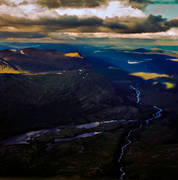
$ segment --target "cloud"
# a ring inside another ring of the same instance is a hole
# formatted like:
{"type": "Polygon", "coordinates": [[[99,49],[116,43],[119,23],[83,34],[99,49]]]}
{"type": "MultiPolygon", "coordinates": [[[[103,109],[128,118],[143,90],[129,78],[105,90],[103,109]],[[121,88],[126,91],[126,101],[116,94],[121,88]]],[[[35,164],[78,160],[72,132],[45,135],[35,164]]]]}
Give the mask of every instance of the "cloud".
{"type": "MultiPolygon", "coordinates": [[[[138,39],[151,40],[160,40],[164,41],[164,45],[165,44],[165,40],[168,41],[170,41],[170,43],[173,43],[172,39],[173,40],[178,40],[178,28],[171,28],[171,29],[165,32],[149,33],[132,33],[128,34],[124,33],[111,33],[113,32],[107,33],[102,32],[92,33],[85,33],[69,32],[65,33],[61,32],[55,33],[49,33],[49,35],[52,39],[65,40],[73,39],[74,40],[88,40],[105,39],[113,39],[110,41],[112,41],[116,39],[130,39],[130,40],[127,41],[131,41],[131,39],[138,39]]],[[[150,42],[153,43],[152,41],[150,42]]]]}
{"type": "MultiPolygon", "coordinates": [[[[70,16],[87,17],[91,17],[95,16],[103,19],[107,18],[120,17],[146,17],[146,15],[139,9],[133,8],[124,1],[117,1],[111,0],[113,1],[108,1],[107,3],[97,7],[90,8],[88,7],[84,8],[79,6],[80,7],[66,7],[64,6],[52,9],[50,9],[35,3],[27,4],[23,2],[19,4],[16,4],[16,6],[12,6],[5,4],[0,5],[0,14],[4,14],[19,17],[27,17],[30,19],[36,19],[40,17],[44,17],[46,16],[51,17],[55,17],[67,15],[70,16]]],[[[89,1],[92,2],[96,2],[94,1],[89,1]]],[[[69,2],[71,1],[66,1],[69,2]]]]}
{"type": "Polygon", "coordinates": [[[36,19],[31,19],[18,17],[14,17],[6,15],[0,15],[0,32],[12,33],[14,35],[13,33],[20,33],[24,34],[31,33],[44,34],[54,32],[82,32],[86,33],[90,32],[94,32],[117,33],[140,33],[157,32],[166,31],[173,27],[178,27],[177,20],[172,20],[168,22],[164,19],[159,16],[154,16],[150,15],[149,17],[143,18],[117,18],[119,17],[102,19],[97,17],[81,18],[77,16],[60,16],[57,18],[47,17],[43,17],[36,19]]]}
{"type": "Polygon", "coordinates": [[[30,38],[28,39],[35,38],[46,38],[48,34],[46,33],[40,33],[34,32],[36,33],[30,32],[1,32],[0,35],[0,39],[15,38],[30,38]]]}
{"type": "Polygon", "coordinates": [[[151,33],[166,32],[170,29],[174,27],[178,27],[178,20],[175,19],[168,21],[160,16],[146,16],[143,11],[137,8],[133,8],[131,5],[140,3],[141,4],[145,4],[149,3],[149,0],[129,0],[131,1],[117,0],[98,0],[94,1],[90,0],[80,0],[82,1],[74,0],[15,0],[0,0],[0,38],[34,38],[48,38],[51,34],[60,33],[106,33],[110,34],[114,33],[119,34],[136,34],[151,33]]]}
{"type": "Polygon", "coordinates": [[[152,3],[154,1],[150,0],[129,0],[129,4],[134,8],[144,9],[147,5],[152,3]]]}
{"type": "Polygon", "coordinates": [[[79,8],[83,7],[81,8],[91,7],[89,8],[96,7],[97,7],[101,5],[106,3],[108,1],[106,0],[79,0],[81,1],[77,0],[37,0],[37,3],[41,5],[42,6],[47,7],[51,9],[51,8],[68,7],[79,8]]]}
{"type": "Polygon", "coordinates": [[[173,19],[166,23],[168,26],[173,27],[178,27],[178,17],[177,19],[173,19]]]}
{"type": "MultiPolygon", "coordinates": [[[[72,8],[93,8],[98,7],[104,5],[113,0],[79,0],[81,1],[77,0],[37,0],[37,3],[44,7],[46,7],[50,9],[61,8],[59,7],[72,8]]],[[[141,8],[145,7],[148,3],[152,3],[151,2],[150,0],[127,0],[129,1],[121,0],[115,0],[115,2],[124,2],[131,5],[135,8],[141,8]]]]}
{"type": "Polygon", "coordinates": [[[100,6],[96,8],[60,8],[55,11],[57,11],[59,15],[76,15],[80,17],[90,17],[95,16],[103,19],[117,17],[146,17],[146,16],[141,10],[133,8],[127,4],[123,2],[117,1],[109,1],[107,4],[100,6]]]}
{"type": "Polygon", "coordinates": [[[151,15],[143,21],[136,23],[135,23],[133,27],[127,30],[127,31],[131,33],[135,33],[152,32],[159,32],[164,31],[169,29],[170,27],[166,25],[166,19],[164,19],[160,16],[155,16],[151,15]]]}
{"type": "MultiPolygon", "coordinates": [[[[114,1],[112,0],[75,0],[14,0],[0,0],[0,4],[4,4],[10,6],[15,6],[33,4],[37,4],[43,7],[50,8],[48,9],[64,8],[93,8],[101,6],[106,4],[109,2],[114,1]]],[[[135,8],[142,8],[146,6],[148,4],[153,2],[150,0],[113,0],[116,2],[124,2],[125,4],[129,4],[133,6],[135,8]]]]}

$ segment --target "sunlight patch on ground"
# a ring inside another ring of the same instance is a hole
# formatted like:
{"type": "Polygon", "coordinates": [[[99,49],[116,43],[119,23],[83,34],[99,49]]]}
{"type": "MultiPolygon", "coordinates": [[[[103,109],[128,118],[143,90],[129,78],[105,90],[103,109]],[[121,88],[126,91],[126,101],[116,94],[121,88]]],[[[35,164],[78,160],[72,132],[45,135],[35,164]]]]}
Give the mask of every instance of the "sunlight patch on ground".
{"type": "Polygon", "coordinates": [[[166,89],[171,89],[175,87],[175,84],[170,82],[165,82],[163,83],[166,87],[166,89]]]}
{"type": "Polygon", "coordinates": [[[19,74],[20,72],[19,71],[9,67],[0,67],[0,74],[19,74]]]}
{"type": "Polygon", "coordinates": [[[118,67],[113,66],[109,66],[108,69],[113,70],[120,70],[120,68],[118,67]]]}
{"type": "Polygon", "coordinates": [[[138,61],[140,62],[136,61],[132,61],[128,60],[128,64],[138,64],[142,62],[145,62],[143,61],[138,61]]]}
{"type": "Polygon", "coordinates": [[[169,60],[174,62],[178,62],[178,59],[169,59],[169,60]]]}
{"type": "Polygon", "coordinates": [[[170,77],[170,76],[166,74],[151,73],[141,72],[137,72],[135,73],[130,73],[130,75],[135,76],[141,77],[142,79],[146,80],[155,79],[161,77],[171,78],[170,77]]]}
{"type": "Polygon", "coordinates": [[[156,85],[159,83],[159,82],[156,81],[151,84],[156,85]]]}
{"type": "Polygon", "coordinates": [[[64,56],[69,57],[81,58],[82,59],[84,57],[80,56],[81,55],[77,52],[73,52],[69,53],[65,53],[64,56]]]}
{"type": "Polygon", "coordinates": [[[158,48],[151,48],[150,50],[155,51],[159,51],[163,49],[158,48]]]}

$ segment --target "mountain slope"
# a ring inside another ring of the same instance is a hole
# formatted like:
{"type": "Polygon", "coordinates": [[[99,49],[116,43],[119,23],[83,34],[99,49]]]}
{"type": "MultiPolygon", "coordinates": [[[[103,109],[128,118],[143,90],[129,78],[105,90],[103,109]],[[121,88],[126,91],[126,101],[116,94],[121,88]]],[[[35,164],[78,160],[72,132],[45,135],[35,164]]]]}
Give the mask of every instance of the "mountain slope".
{"type": "Polygon", "coordinates": [[[3,61],[21,70],[21,72],[32,73],[46,72],[53,71],[66,70],[70,70],[82,68],[88,68],[88,64],[85,61],[77,52],[65,54],[54,50],[42,50],[31,48],[25,48],[27,49],[15,50],[6,50],[0,51],[0,55],[1,61],[3,61]]]}
{"type": "Polygon", "coordinates": [[[1,59],[0,60],[0,72],[1,74],[5,73],[10,74],[8,73],[13,74],[17,74],[21,72],[16,68],[14,68],[11,66],[5,61],[1,59]]]}
{"type": "Polygon", "coordinates": [[[126,118],[127,119],[136,116],[137,108],[125,102],[124,96],[117,87],[117,94],[111,83],[105,78],[93,71],[89,64],[84,58],[80,57],[78,53],[70,54],[66,54],[51,50],[41,50],[30,48],[26,49],[18,50],[8,50],[0,51],[0,57],[2,72],[0,76],[0,115],[0,138],[1,138],[31,130],[52,127],[62,124],[76,124],[94,121],[101,121],[105,120],[126,118]]]}

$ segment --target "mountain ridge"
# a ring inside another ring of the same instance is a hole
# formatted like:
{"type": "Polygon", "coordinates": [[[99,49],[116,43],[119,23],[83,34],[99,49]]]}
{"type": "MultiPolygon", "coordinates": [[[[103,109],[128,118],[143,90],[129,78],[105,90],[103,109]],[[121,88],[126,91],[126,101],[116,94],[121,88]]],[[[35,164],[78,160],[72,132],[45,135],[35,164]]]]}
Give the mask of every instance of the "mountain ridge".
{"type": "Polygon", "coordinates": [[[37,73],[50,71],[71,70],[83,68],[89,68],[89,66],[84,59],[78,52],[64,53],[54,50],[43,50],[32,48],[24,48],[26,49],[21,49],[17,50],[13,49],[9,49],[0,51],[0,62],[5,62],[9,64],[9,68],[11,68],[11,70],[7,70],[2,67],[0,68],[5,70],[4,71],[0,71],[0,73],[15,73],[13,74],[20,73],[37,73]]]}

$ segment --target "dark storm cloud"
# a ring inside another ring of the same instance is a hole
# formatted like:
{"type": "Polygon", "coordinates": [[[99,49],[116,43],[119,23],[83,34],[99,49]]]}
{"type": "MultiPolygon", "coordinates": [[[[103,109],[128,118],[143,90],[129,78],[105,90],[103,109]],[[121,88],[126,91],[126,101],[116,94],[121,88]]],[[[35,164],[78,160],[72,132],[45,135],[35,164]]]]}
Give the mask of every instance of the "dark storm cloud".
{"type": "MultiPolygon", "coordinates": [[[[20,5],[37,4],[43,7],[45,7],[49,9],[64,8],[93,8],[98,7],[102,5],[104,5],[111,1],[115,1],[126,2],[125,0],[36,0],[36,1],[31,0],[15,1],[11,0],[11,1],[4,0],[0,0],[0,5],[6,5],[10,7],[17,7],[20,5]]],[[[142,9],[148,4],[153,2],[150,0],[130,0],[126,1],[133,7],[142,9]]]]}
{"type": "Polygon", "coordinates": [[[103,20],[99,18],[95,17],[87,18],[79,18],[76,16],[62,16],[58,18],[42,18],[38,21],[33,23],[35,24],[51,26],[55,26],[59,28],[72,28],[84,26],[101,26],[103,24],[103,20]]]}
{"type": "MultiPolygon", "coordinates": [[[[108,27],[111,31],[119,33],[139,33],[154,32],[158,32],[165,31],[173,27],[173,23],[170,23],[168,22],[160,16],[155,16],[151,15],[147,18],[135,18],[119,19],[117,18],[107,19],[103,22],[103,26],[108,27]]],[[[174,27],[176,27],[175,23],[174,22],[174,27]]]]}
{"type": "MultiPolygon", "coordinates": [[[[36,3],[44,7],[46,7],[50,9],[62,7],[85,8],[87,7],[91,8],[100,6],[109,2],[110,1],[114,1],[112,0],[37,0],[33,2],[36,3]]],[[[14,1],[0,0],[0,5],[5,4],[5,5],[14,6],[30,4],[33,1],[27,0],[26,0],[18,2],[14,1]]],[[[127,2],[135,6],[140,7],[144,5],[148,5],[146,4],[151,3],[153,2],[150,0],[130,0],[127,2]]],[[[124,0],[114,0],[116,1],[126,1],[124,0]]]]}
{"type": "Polygon", "coordinates": [[[156,16],[150,15],[148,18],[141,22],[139,22],[139,21],[135,23],[132,27],[127,30],[128,33],[137,33],[154,32],[159,32],[168,30],[170,28],[167,24],[166,26],[166,19],[164,19],[160,16],[156,16]]]}
{"type": "Polygon", "coordinates": [[[15,33],[19,32],[28,33],[37,33],[38,37],[40,32],[42,34],[53,32],[104,32],[127,33],[137,33],[154,32],[158,32],[165,31],[173,27],[178,27],[178,20],[172,20],[168,22],[160,16],[155,16],[151,15],[146,18],[111,18],[101,19],[97,17],[84,18],[80,18],[76,16],[61,16],[57,18],[53,18],[45,17],[39,19],[33,20],[32,19],[20,18],[5,15],[0,17],[0,31],[3,32],[3,29],[7,29],[8,33],[15,33]],[[13,32],[8,32],[11,30],[13,32]]]}
{"type": "Polygon", "coordinates": [[[44,17],[36,20],[32,20],[24,18],[20,18],[4,15],[5,16],[0,16],[0,26],[7,27],[12,26],[10,27],[21,28],[26,28],[32,31],[33,29],[33,27],[37,27],[43,31],[45,30],[45,32],[48,31],[48,32],[60,30],[66,30],[72,28],[78,28],[86,26],[89,28],[100,26],[103,26],[103,19],[97,18],[98,17],[84,18],[80,18],[76,16],[61,16],[57,18],[52,18],[44,17]]]}
{"type": "MultiPolygon", "coordinates": [[[[113,0],[37,0],[37,3],[41,5],[42,6],[46,7],[50,9],[62,7],[81,8],[91,8],[100,6],[107,3],[108,2],[113,0]]],[[[135,7],[143,7],[147,5],[149,3],[151,3],[151,0],[129,0],[128,2],[135,7]]],[[[119,1],[125,1],[123,0],[116,0],[119,1]]]]}
{"type": "Polygon", "coordinates": [[[38,33],[34,32],[36,33],[31,32],[33,33],[29,32],[0,32],[0,39],[3,39],[11,37],[20,38],[43,38],[47,36],[47,33],[38,33]]]}
{"type": "Polygon", "coordinates": [[[130,2],[143,3],[151,3],[153,1],[149,0],[130,0],[130,2]]]}
{"type": "Polygon", "coordinates": [[[37,3],[41,5],[42,6],[43,6],[47,7],[51,9],[52,8],[67,7],[73,7],[77,8],[90,7],[90,8],[99,6],[106,3],[108,1],[106,0],[38,0],[37,3]]]}
{"type": "Polygon", "coordinates": [[[172,27],[178,27],[178,19],[173,19],[166,23],[167,24],[167,26],[172,27]]]}
{"type": "MultiPolygon", "coordinates": [[[[117,16],[109,16],[111,18],[106,18],[107,16],[98,16],[103,13],[96,14],[96,16],[92,16],[90,13],[82,15],[70,16],[72,15],[58,15],[57,11],[53,8],[65,7],[78,8],[77,11],[80,15],[80,8],[87,7],[91,8],[96,7],[103,5],[112,0],[46,0],[26,0],[22,1],[4,0],[0,0],[0,5],[7,5],[1,7],[2,11],[0,18],[0,39],[7,38],[16,39],[14,38],[42,39],[47,40],[52,33],[64,33],[68,32],[85,33],[101,32],[102,33],[146,33],[163,32],[168,30],[173,27],[178,27],[178,19],[175,19],[168,21],[160,16],[155,16],[151,15],[147,17],[142,14],[142,11],[137,9],[139,11],[134,11],[136,9],[129,7],[126,4],[126,9],[123,10],[124,16],[117,16]],[[135,13],[139,12],[141,14],[137,17],[133,16],[128,16],[128,13],[126,12],[127,8],[131,8],[135,13]],[[27,11],[28,7],[34,9],[30,11],[27,11]],[[27,6],[20,8],[22,7],[19,5],[27,5],[27,6]],[[32,6],[28,6],[31,2],[32,6]],[[11,7],[13,11],[10,12],[11,7]],[[41,6],[45,7],[47,8],[42,8],[41,6]]],[[[142,8],[147,4],[150,3],[150,0],[129,0],[129,2],[132,6],[142,8]]],[[[117,9],[122,12],[122,6],[117,9]]],[[[125,1],[123,0],[117,0],[120,1],[125,1]]]]}
{"type": "Polygon", "coordinates": [[[154,1],[148,0],[129,0],[130,3],[136,3],[145,4],[152,3],[154,1]]]}
{"type": "Polygon", "coordinates": [[[149,0],[129,0],[129,2],[132,6],[133,7],[143,9],[149,4],[153,3],[153,1],[149,0]]]}

